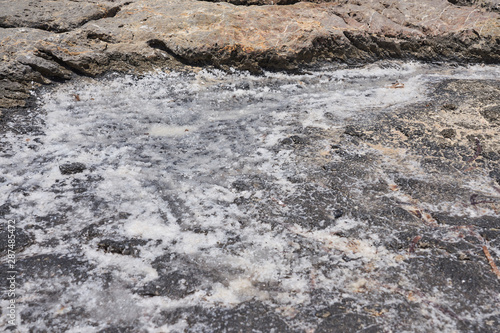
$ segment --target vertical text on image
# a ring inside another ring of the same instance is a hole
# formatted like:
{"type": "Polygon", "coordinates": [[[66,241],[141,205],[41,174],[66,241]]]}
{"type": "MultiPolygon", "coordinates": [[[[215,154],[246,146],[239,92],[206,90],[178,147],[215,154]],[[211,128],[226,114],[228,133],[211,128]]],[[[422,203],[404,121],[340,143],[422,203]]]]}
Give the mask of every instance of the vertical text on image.
{"type": "Polygon", "coordinates": [[[7,296],[8,304],[6,313],[7,315],[7,321],[9,326],[16,326],[16,281],[17,277],[15,248],[16,240],[15,228],[16,220],[7,220],[7,263],[8,267],[6,283],[7,285],[7,296]]]}

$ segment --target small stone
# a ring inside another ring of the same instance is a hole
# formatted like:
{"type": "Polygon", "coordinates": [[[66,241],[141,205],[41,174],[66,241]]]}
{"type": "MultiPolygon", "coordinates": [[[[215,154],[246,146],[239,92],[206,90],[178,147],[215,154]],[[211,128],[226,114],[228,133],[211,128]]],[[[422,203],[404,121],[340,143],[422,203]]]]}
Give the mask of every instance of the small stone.
{"type": "Polygon", "coordinates": [[[233,202],[233,203],[237,205],[241,205],[245,204],[248,200],[245,197],[241,196],[236,198],[235,198],[233,202]]]}
{"type": "Polygon", "coordinates": [[[340,209],[338,209],[334,211],[333,216],[336,220],[337,219],[343,216],[344,214],[344,212],[340,209]]]}
{"type": "Polygon", "coordinates": [[[481,115],[489,122],[495,124],[500,124],[500,106],[492,106],[494,107],[489,107],[484,109],[480,111],[481,115]]]}
{"type": "Polygon", "coordinates": [[[443,109],[452,111],[457,109],[457,106],[453,104],[444,104],[442,107],[443,109]]]}
{"type": "Polygon", "coordinates": [[[302,145],[307,143],[307,140],[304,138],[296,135],[292,135],[294,136],[291,136],[282,140],[281,143],[281,144],[286,145],[291,145],[289,144],[298,145],[302,145]]]}
{"type": "Polygon", "coordinates": [[[330,120],[336,120],[336,117],[330,112],[325,112],[323,116],[327,119],[330,120]]]}
{"type": "Polygon", "coordinates": [[[132,215],[133,214],[131,214],[127,212],[119,212],[118,215],[118,219],[122,220],[127,219],[132,215]]]}
{"type": "Polygon", "coordinates": [[[86,167],[83,163],[75,162],[73,163],[69,163],[61,165],[59,167],[61,174],[66,175],[75,174],[83,172],[85,169],[86,171],[86,167]]]}
{"type": "Polygon", "coordinates": [[[498,184],[500,185],[500,170],[495,169],[495,170],[490,171],[489,176],[494,179],[497,183],[498,184]]]}
{"type": "Polygon", "coordinates": [[[353,126],[350,125],[346,127],[344,133],[350,136],[358,137],[360,138],[364,136],[364,133],[357,129],[353,126]]]}
{"type": "Polygon", "coordinates": [[[251,189],[251,186],[246,182],[242,180],[238,180],[232,183],[232,187],[237,191],[239,192],[243,191],[247,191],[251,189]]]}
{"type": "Polygon", "coordinates": [[[331,313],[329,311],[325,310],[321,310],[321,311],[316,312],[315,316],[319,318],[327,318],[331,316],[331,313]]]}
{"type": "Polygon", "coordinates": [[[139,240],[130,240],[116,241],[108,239],[105,239],[98,242],[98,248],[102,250],[107,253],[112,253],[124,255],[130,255],[135,256],[139,255],[140,251],[136,246],[145,244],[147,241],[139,240]]]}
{"type": "Polygon", "coordinates": [[[445,138],[451,139],[451,138],[455,137],[456,133],[457,132],[453,129],[449,128],[441,131],[441,135],[445,138]]]}

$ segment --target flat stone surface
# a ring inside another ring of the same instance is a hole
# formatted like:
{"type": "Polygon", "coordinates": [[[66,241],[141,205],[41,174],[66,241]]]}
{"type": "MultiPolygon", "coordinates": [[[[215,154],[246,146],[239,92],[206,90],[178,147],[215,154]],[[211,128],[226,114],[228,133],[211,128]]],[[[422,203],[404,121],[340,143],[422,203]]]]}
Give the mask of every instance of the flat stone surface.
{"type": "MultiPolygon", "coordinates": [[[[361,68],[323,67],[297,74],[264,71],[263,75],[206,69],[195,72],[175,71],[136,76],[114,74],[100,79],[82,78],[36,94],[32,107],[12,110],[0,122],[1,163],[0,212],[3,219],[14,221],[15,249],[17,327],[0,322],[0,330],[63,332],[217,332],[222,331],[341,332],[496,332],[500,321],[500,276],[494,272],[500,264],[500,141],[495,113],[500,103],[499,65],[455,66],[392,62],[382,62],[361,68]]],[[[5,240],[0,241],[2,279],[9,277],[8,244],[5,240]]],[[[8,238],[8,230],[0,230],[0,236],[8,238]]],[[[0,307],[5,311],[8,299],[3,299],[0,307]]]]}
{"type": "Polygon", "coordinates": [[[13,28],[20,27],[40,29],[58,33],[73,30],[90,21],[98,20],[102,18],[114,16],[119,10],[121,6],[125,1],[85,1],[81,0],[61,1],[43,1],[23,0],[15,1],[1,0],[0,5],[2,9],[0,16],[0,27],[5,28],[13,28]]]}

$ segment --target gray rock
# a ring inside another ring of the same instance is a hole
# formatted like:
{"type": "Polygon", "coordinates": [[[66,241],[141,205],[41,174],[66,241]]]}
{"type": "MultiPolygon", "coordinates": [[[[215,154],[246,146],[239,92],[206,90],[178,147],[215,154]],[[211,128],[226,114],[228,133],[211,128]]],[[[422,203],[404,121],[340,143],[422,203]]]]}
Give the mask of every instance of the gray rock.
{"type": "MultiPolygon", "coordinates": [[[[238,120],[224,120],[202,125],[195,140],[144,136],[141,124],[151,124],[158,120],[139,108],[138,118],[126,119],[128,101],[107,104],[75,85],[82,101],[51,93],[57,107],[45,109],[49,116],[62,112],[53,122],[47,122],[38,141],[44,151],[35,155],[23,148],[25,136],[8,134],[4,137],[6,153],[12,155],[2,174],[5,202],[0,211],[7,218],[17,218],[19,242],[27,249],[18,253],[21,331],[37,331],[41,322],[51,331],[62,332],[87,325],[97,332],[140,332],[175,327],[187,332],[250,331],[302,332],[359,331],[410,331],[419,326],[431,331],[495,332],[498,325],[497,309],[483,304],[495,304],[499,281],[481,247],[486,243],[497,266],[500,241],[498,226],[498,153],[500,145],[495,123],[486,121],[483,114],[498,103],[500,84],[490,73],[489,79],[471,79],[472,75],[461,74],[459,79],[449,78],[449,72],[464,70],[450,66],[431,66],[432,77],[423,99],[376,111],[361,106],[342,122],[333,101],[328,108],[319,107],[314,112],[325,115],[324,126],[315,127],[296,120],[320,104],[314,95],[306,105],[282,96],[279,88],[302,79],[307,95],[318,75],[278,75],[281,79],[236,74],[218,77],[210,99],[195,98],[191,88],[164,93],[150,85],[139,97],[157,102],[189,109],[194,100],[226,110],[218,97],[245,83],[257,91],[261,79],[272,92],[259,104],[269,108],[238,120]],[[92,172],[62,177],[54,168],[80,154],[94,153],[103,159],[84,160],[92,172]],[[225,189],[239,199],[212,200],[212,191],[196,197],[201,189],[225,189]],[[109,139],[63,141],[72,134],[88,139],[105,128],[114,135],[109,139]],[[290,119],[267,117],[277,98],[286,102],[280,111],[290,119]],[[261,263],[281,266],[272,277],[261,276],[261,263]],[[111,153],[128,149],[130,156],[101,153],[102,146],[113,144],[111,153]],[[119,167],[140,165],[135,176],[121,172],[119,167]],[[186,193],[182,181],[192,174],[193,190],[186,193]],[[148,242],[148,221],[154,222],[151,227],[161,232],[148,242]],[[60,119],[67,119],[68,129],[58,135],[60,119]],[[212,172],[195,175],[203,161],[212,172]],[[223,155],[231,148],[239,154],[234,161],[223,155]],[[162,237],[164,229],[179,233],[179,237],[162,237]],[[141,211],[151,203],[143,197],[152,199],[153,214],[141,211]],[[260,143],[268,132],[274,136],[274,141],[260,143]],[[455,134],[444,138],[443,131],[453,129],[455,134]],[[145,219],[140,228],[133,226],[138,219],[145,219]],[[218,303],[226,295],[232,304],[218,303]],[[86,124],[84,129],[73,130],[75,124],[86,124]],[[123,180],[113,181],[113,174],[123,176],[123,180]],[[260,238],[272,240],[261,247],[260,238]],[[200,248],[191,253],[188,243],[200,248]],[[171,182],[160,180],[168,172],[171,182]],[[261,165],[279,163],[271,169],[261,165]],[[241,165],[235,168],[227,173],[227,166],[241,165]],[[446,75],[436,81],[436,72],[446,75]],[[220,172],[226,178],[212,177],[220,172]],[[121,125],[132,125],[125,132],[121,125]],[[90,117],[94,109],[100,116],[90,117]],[[482,148],[478,154],[478,139],[482,148]]],[[[396,77],[404,66],[390,62],[376,66],[374,89],[405,95],[417,87],[404,78],[405,89],[391,90],[392,78],[377,76],[387,69],[396,77]]],[[[343,85],[366,92],[365,78],[338,80],[337,72],[320,76],[333,81],[325,93],[343,85]]],[[[15,128],[29,122],[30,117],[11,118],[8,124],[15,128]]],[[[162,81],[167,88],[195,76],[179,74],[179,81],[162,81]]],[[[233,108],[256,103],[257,99],[230,101],[233,108]]]]}
{"type": "Polygon", "coordinates": [[[75,162],[73,163],[67,163],[59,166],[59,167],[61,174],[66,175],[80,173],[87,169],[87,168],[83,163],[75,162]]]}
{"type": "Polygon", "coordinates": [[[496,105],[491,107],[485,108],[481,111],[481,115],[489,122],[498,125],[500,125],[500,105],[496,105]]]}

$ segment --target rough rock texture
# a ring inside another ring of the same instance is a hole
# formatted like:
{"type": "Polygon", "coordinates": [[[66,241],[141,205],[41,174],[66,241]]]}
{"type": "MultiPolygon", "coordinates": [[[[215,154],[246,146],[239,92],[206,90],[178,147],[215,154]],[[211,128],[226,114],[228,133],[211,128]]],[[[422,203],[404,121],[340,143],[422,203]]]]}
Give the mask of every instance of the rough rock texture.
{"type": "MultiPolygon", "coordinates": [[[[163,73],[135,77],[118,75],[99,79],[82,78],[41,95],[39,106],[6,113],[0,121],[0,217],[15,221],[18,327],[0,321],[0,331],[23,332],[273,332],[498,332],[500,321],[500,257],[500,66],[461,66],[406,64],[383,62],[362,68],[337,70],[317,68],[304,73],[254,75],[207,70],[192,73],[163,73]]],[[[6,282],[9,268],[5,254],[10,250],[5,222],[0,227],[0,277],[6,282]]]]}
{"type": "MultiPolygon", "coordinates": [[[[248,6],[251,5],[287,5],[296,3],[301,1],[299,0],[205,0],[203,1],[220,2],[228,2],[237,5],[244,5],[248,6]]],[[[464,6],[479,6],[487,8],[491,10],[496,10],[500,9],[500,1],[496,0],[447,0],[452,4],[464,6]]],[[[304,2],[325,3],[325,2],[348,3],[350,0],[341,0],[337,1],[333,0],[304,0],[304,2]]]]}
{"type": "Polygon", "coordinates": [[[95,76],[111,70],[142,72],[158,67],[180,68],[189,65],[211,65],[223,68],[234,67],[257,72],[262,69],[292,70],[302,63],[313,63],[320,60],[347,62],[368,62],[384,58],[467,61],[496,63],[500,61],[499,38],[499,14],[485,8],[454,5],[445,0],[375,1],[350,1],[315,3],[302,2],[284,6],[236,6],[232,4],[190,0],[79,1],[9,1],[1,0],[0,25],[0,108],[24,106],[30,89],[43,84],[68,80],[72,75],[95,76]]]}
{"type": "Polygon", "coordinates": [[[467,6],[480,6],[491,10],[500,11],[500,1],[498,0],[447,0],[451,3],[456,5],[467,6]]]}
{"type": "Polygon", "coordinates": [[[66,1],[41,1],[19,0],[14,3],[11,1],[1,1],[2,9],[0,16],[0,27],[5,28],[13,28],[18,27],[33,28],[55,32],[65,32],[77,28],[90,21],[97,20],[108,17],[113,17],[120,9],[120,5],[125,1],[84,1],[80,0],[66,1]]]}

